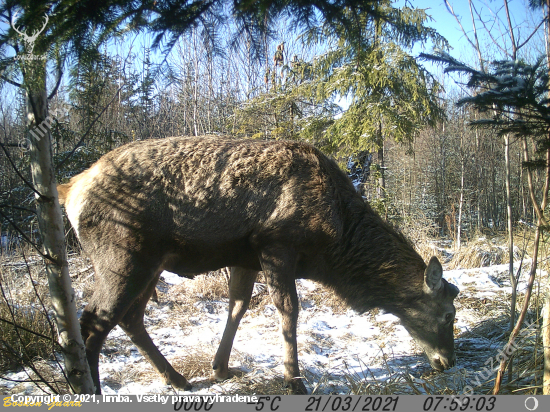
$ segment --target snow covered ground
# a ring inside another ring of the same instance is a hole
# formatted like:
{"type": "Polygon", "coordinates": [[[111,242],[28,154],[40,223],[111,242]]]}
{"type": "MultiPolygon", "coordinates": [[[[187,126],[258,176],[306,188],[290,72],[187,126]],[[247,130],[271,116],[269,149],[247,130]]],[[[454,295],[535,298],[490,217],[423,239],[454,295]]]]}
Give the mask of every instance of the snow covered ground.
{"type": "MultiPolygon", "coordinates": [[[[458,365],[440,374],[432,370],[421,350],[394,316],[377,310],[361,315],[334,304],[330,293],[314,282],[306,280],[297,281],[301,305],[298,329],[299,360],[309,391],[316,393],[387,393],[395,391],[402,393],[441,393],[448,388],[453,393],[459,393],[469,386],[476,388],[480,383],[479,372],[503,345],[506,324],[507,296],[511,291],[506,264],[482,268],[446,271],[443,276],[462,290],[456,301],[457,312],[455,328],[458,365]]],[[[209,382],[209,364],[217,348],[225,325],[228,304],[227,299],[197,299],[189,311],[181,297],[182,290],[194,294],[193,281],[164,271],[160,286],[159,303],[150,302],[145,317],[146,326],[153,340],[177,370],[190,363],[199,365],[191,381],[194,394],[236,393],[265,381],[282,382],[282,352],[277,311],[264,295],[264,303],[251,308],[243,319],[236,337],[229,368],[240,371],[240,376],[222,383],[209,382]]],[[[176,393],[175,389],[165,385],[118,326],[109,336],[99,360],[103,394],[176,393]]],[[[36,387],[29,383],[0,380],[0,393],[37,393],[36,387]]],[[[22,371],[8,374],[8,379],[23,380],[28,376],[22,371]]],[[[520,294],[525,288],[526,274],[519,285],[520,294]]]]}

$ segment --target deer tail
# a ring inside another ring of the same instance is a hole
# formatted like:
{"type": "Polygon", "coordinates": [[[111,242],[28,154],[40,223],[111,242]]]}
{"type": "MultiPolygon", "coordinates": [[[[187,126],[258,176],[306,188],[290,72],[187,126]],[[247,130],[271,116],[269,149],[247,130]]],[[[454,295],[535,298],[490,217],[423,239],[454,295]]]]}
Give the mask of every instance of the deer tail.
{"type": "Polygon", "coordinates": [[[67,196],[72,185],[71,181],[70,183],[57,185],[57,187],[59,202],[62,206],[65,203],[67,196]]]}

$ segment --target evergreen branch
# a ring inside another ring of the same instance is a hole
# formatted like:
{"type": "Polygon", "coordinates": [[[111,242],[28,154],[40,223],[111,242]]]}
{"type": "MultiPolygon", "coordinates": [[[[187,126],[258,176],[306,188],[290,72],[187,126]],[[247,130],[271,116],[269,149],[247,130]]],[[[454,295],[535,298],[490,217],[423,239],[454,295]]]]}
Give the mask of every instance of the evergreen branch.
{"type": "Polygon", "coordinates": [[[124,84],[117,89],[110,101],[106,104],[98,115],[94,119],[86,130],[81,137],[77,143],[68,155],[63,159],[55,166],[55,170],[59,170],[74,154],[76,151],[82,144],[92,129],[95,124],[107,109],[113,102],[122,88],[123,88],[124,84]]]}

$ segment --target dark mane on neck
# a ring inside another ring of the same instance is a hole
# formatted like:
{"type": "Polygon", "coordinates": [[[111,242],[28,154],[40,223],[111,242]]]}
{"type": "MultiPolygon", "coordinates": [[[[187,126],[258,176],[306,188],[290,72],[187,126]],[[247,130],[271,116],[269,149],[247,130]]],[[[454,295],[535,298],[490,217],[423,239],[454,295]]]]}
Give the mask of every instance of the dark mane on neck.
{"type": "Polygon", "coordinates": [[[335,162],[322,155],[318,155],[319,162],[326,174],[330,176],[330,198],[334,200],[333,207],[340,223],[339,235],[325,254],[326,270],[317,280],[331,288],[353,308],[361,312],[377,307],[392,311],[419,297],[422,293],[423,277],[426,265],[411,243],[405,236],[382,219],[358,193],[352,183],[335,162]]]}
{"type": "Polygon", "coordinates": [[[358,195],[348,196],[345,202],[341,202],[341,213],[343,217],[343,233],[339,242],[335,244],[328,260],[331,265],[332,276],[323,282],[335,290],[351,307],[360,312],[376,307],[380,307],[389,311],[419,297],[422,292],[423,276],[426,265],[409,240],[401,233],[385,221],[358,195]]]}

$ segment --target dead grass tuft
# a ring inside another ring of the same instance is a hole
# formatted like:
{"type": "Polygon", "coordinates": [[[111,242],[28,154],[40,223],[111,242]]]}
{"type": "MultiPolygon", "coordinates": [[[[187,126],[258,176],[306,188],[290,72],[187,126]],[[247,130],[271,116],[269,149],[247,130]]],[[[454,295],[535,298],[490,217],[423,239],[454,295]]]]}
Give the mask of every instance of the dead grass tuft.
{"type": "Polygon", "coordinates": [[[228,298],[228,278],[220,270],[199,275],[198,275],[191,279],[186,279],[181,283],[170,288],[170,295],[177,296],[179,302],[192,302],[208,300],[220,300],[228,298]]]}
{"type": "MultiPolygon", "coordinates": [[[[47,359],[52,357],[52,345],[57,346],[55,342],[56,333],[54,321],[50,320],[42,303],[46,300],[47,288],[40,284],[40,278],[34,275],[32,280],[8,266],[4,266],[0,273],[0,371],[19,368],[38,359],[47,359]]],[[[24,270],[35,271],[25,265],[24,270]]]]}
{"type": "Polygon", "coordinates": [[[332,289],[319,285],[315,292],[310,295],[310,296],[315,303],[317,307],[321,307],[325,306],[330,308],[333,313],[344,314],[349,308],[343,300],[343,299],[336,294],[332,289]]]}
{"type": "Polygon", "coordinates": [[[194,294],[202,300],[219,300],[228,298],[228,278],[223,270],[219,270],[196,276],[193,280],[190,293],[194,294]]]}
{"type": "Polygon", "coordinates": [[[170,360],[174,368],[187,379],[191,379],[201,377],[209,377],[212,372],[212,361],[214,357],[214,352],[209,350],[201,349],[193,349],[184,356],[177,357],[170,360]]]}
{"type": "Polygon", "coordinates": [[[200,313],[201,309],[200,306],[213,306],[217,302],[228,300],[228,279],[221,270],[195,276],[193,279],[184,279],[182,283],[176,285],[170,286],[166,293],[158,293],[161,297],[160,302],[167,303],[180,315],[194,315],[200,313]]]}
{"type": "Polygon", "coordinates": [[[244,395],[255,395],[259,394],[264,395],[292,395],[290,388],[286,387],[283,379],[280,375],[268,369],[268,370],[257,371],[257,370],[251,372],[240,376],[235,376],[228,382],[232,384],[224,391],[224,394],[231,395],[235,394],[244,395]]]}
{"type": "MultiPolygon", "coordinates": [[[[486,238],[480,238],[470,242],[455,253],[449,264],[449,269],[466,269],[484,267],[507,263],[509,259],[508,247],[499,238],[490,240],[486,238]]],[[[519,248],[514,247],[514,260],[520,260],[521,256],[519,248]]]]}
{"type": "Polygon", "coordinates": [[[310,305],[317,308],[321,308],[326,307],[330,308],[333,313],[342,314],[346,312],[349,308],[341,297],[336,294],[334,290],[319,283],[315,283],[315,287],[313,290],[301,288],[301,305],[306,307],[310,305]]]}
{"type": "Polygon", "coordinates": [[[447,257],[443,252],[433,241],[437,236],[438,230],[431,220],[423,216],[417,216],[419,217],[407,219],[399,228],[399,229],[414,246],[415,250],[421,255],[425,262],[428,262],[432,256],[436,256],[441,262],[447,262],[447,257]]]}

